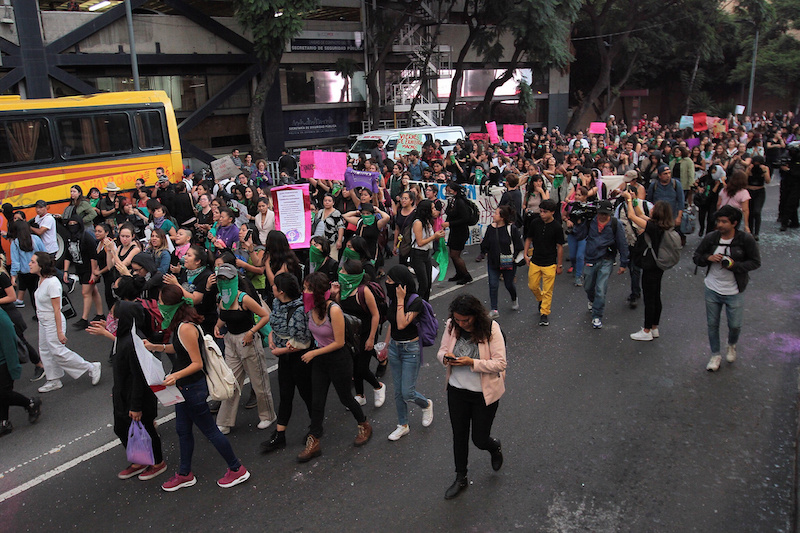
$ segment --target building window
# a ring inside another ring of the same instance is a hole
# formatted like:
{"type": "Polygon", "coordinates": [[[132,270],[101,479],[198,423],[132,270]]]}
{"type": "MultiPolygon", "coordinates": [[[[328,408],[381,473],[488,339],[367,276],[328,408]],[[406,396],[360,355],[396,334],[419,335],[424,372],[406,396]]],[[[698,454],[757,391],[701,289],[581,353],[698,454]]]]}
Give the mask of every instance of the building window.
{"type": "Polygon", "coordinates": [[[362,102],[366,100],[366,83],[363,71],[356,72],[351,79],[346,80],[340,75],[333,71],[312,71],[306,72],[284,71],[286,87],[286,99],[284,103],[289,105],[341,103],[362,102]]]}

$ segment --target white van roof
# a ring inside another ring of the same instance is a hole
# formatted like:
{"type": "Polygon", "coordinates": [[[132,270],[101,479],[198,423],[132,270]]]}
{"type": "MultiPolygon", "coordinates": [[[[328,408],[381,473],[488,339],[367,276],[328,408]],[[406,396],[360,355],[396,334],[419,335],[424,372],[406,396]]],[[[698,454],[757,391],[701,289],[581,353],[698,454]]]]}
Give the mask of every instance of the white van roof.
{"type": "Polygon", "coordinates": [[[462,126],[431,126],[429,127],[399,128],[393,129],[375,130],[358,135],[358,139],[376,139],[387,138],[400,133],[412,133],[417,132],[422,133],[448,130],[463,131],[462,126]]]}

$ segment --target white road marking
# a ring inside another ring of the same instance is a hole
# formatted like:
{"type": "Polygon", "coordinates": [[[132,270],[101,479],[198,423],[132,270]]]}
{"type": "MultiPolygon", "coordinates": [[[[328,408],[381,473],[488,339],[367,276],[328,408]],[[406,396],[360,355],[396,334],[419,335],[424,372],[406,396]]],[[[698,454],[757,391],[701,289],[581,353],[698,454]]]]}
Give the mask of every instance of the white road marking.
{"type": "MultiPolygon", "coordinates": [[[[429,301],[436,299],[449,293],[468,286],[469,284],[465,285],[456,285],[430,296],[429,301]]],[[[488,277],[488,273],[473,278],[473,282],[479,281],[488,277]]]]}

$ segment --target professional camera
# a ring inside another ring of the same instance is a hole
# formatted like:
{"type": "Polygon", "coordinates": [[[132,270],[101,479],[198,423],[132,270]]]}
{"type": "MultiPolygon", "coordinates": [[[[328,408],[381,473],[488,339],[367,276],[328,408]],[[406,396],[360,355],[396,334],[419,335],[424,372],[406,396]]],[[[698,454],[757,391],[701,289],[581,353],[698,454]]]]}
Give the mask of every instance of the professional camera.
{"type": "Polygon", "coordinates": [[[569,218],[573,223],[577,223],[581,220],[587,221],[591,220],[596,216],[598,209],[598,202],[572,202],[572,208],[569,214],[569,218]]]}

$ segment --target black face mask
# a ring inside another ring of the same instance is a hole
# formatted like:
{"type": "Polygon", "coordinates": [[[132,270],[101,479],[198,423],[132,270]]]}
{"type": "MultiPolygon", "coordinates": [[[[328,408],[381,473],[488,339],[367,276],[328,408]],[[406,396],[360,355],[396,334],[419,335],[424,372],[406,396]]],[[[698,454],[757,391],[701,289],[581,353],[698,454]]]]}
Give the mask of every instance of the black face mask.
{"type": "Polygon", "coordinates": [[[389,283],[385,284],[386,290],[386,294],[389,299],[394,302],[397,302],[396,289],[397,288],[395,284],[387,284],[389,283]]]}
{"type": "Polygon", "coordinates": [[[69,224],[68,227],[69,231],[72,236],[77,236],[80,232],[80,228],[78,224],[69,224]]]}

